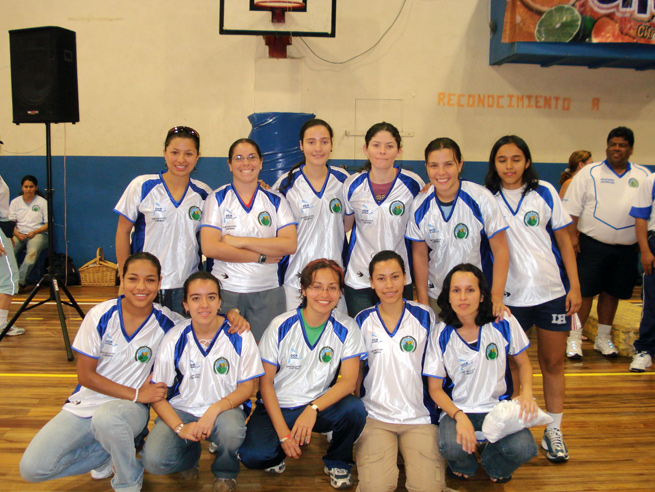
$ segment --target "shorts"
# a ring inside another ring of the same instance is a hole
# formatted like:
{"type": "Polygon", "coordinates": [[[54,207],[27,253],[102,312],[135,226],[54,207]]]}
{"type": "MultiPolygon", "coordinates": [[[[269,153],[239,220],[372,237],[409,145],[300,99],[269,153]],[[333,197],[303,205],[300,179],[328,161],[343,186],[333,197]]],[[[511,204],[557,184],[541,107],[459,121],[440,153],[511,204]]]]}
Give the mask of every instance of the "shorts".
{"type": "Polygon", "coordinates": [[[637,244],[629,245],[614,245],[603,243],[581,233],[579,237],[580,243],[580,252],[577,257],[577,263],[582,297],[592,297],[603,292],[619,299],[630,299],[638,277],[638,251],[637,244]]]}
{"type": "Polygon", "coordinates": [[[525,331],[529,330],[533,325],[548,331],[567,332],[571,330],[571,317],[566,315],[566,296],[561,297],[535,306],[521,307],[509,306],[513,316],[517,319],[525,331]]]}

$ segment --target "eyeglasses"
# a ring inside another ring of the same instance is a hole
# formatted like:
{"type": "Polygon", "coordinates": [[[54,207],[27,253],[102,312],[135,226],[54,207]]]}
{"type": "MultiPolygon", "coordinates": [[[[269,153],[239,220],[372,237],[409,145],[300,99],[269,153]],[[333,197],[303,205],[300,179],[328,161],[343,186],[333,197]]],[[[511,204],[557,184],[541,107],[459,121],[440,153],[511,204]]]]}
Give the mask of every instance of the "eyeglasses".
{"type": "Polygon", "coordinates": [[[335,294],[340,293],[341,290],[339,286],[335,285],[332,285],[325,287],[319,284],[313,284],[308,287],[308,291],[309,290],[315,293],[319,293],[325,291],[326,291],[330,294],[335,294]]]}
{"type": "Polygon", "coordinates": [[[249,163],[253,163],[258,161],[260,158],[260,156],[256,154],[251,154],[247,156],[240,155],[236,155],[232,156],[231,161],[234,162],[239,163],[243,163],[244,161],[248,161],[249,163]]]}
{"type": "Polygon", "coordinates": [[[191,127],[183,126],[177,126],[172,128],[168,131],[168,135],[174,134],[185,133],[193,136],[198,138],[200,137],[198,132],[192,128],[191,127]]]}

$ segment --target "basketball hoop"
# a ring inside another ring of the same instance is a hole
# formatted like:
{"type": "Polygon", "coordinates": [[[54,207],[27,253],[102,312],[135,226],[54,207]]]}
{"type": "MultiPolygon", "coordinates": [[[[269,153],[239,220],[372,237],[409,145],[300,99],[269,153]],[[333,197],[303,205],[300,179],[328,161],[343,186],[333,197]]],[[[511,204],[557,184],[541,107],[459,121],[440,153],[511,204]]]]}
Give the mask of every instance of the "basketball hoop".
{"type": "MultiPolygon", "coordinates": [[[[270,10],[272,17],[273,24],[281,24],[285,23],[285,12],[305,7],[305,2],[302,0],[255,0],[254,5],[259,8],[270,10]]],[[[287,58],[286,47],[291,45],[291,36],[264,35],[266,45],[269,47],[269,58],[287,58]]]]}

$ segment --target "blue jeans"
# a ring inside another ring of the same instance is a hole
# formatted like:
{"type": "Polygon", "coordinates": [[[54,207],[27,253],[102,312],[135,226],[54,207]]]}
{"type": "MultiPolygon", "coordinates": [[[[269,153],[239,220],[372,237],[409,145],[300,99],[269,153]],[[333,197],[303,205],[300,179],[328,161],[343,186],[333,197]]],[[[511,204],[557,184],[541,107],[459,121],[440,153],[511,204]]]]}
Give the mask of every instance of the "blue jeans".
{"type": "MultiPolygon", "coordinates": [[[[350,470],[353,464],[353,445],[363,430],[366,422],[367,413],[362,402],[356,396],[348,395],[338,402],[319,413],[313,431],[318,432],[324,432],[333,431],[332,440],[323,459],[325,465],[329,468],[339,468],[350,470]]],[[[263,404],[259,401],[248,423],[245,441],[239,451],[239,457],[241,461],[247,468],[256,469],[264,469],[278,465],[285,459],[286,455],[279,442],[279,438],[263,404]]],[[[306,406],[302,406],[294,409],[281,409],[282,413],[287,425],[291,430],[298,416],[305,410],[306,406]]]]}
{"type": "MultiPolygon", "coordinates": [[[[523,464],[527,462],[538,453],[537,446],[531,433],[527,428],[505,437],[494,443],[488,442],[481,453],[481,465],[491,478],[495,479],[508,477],[523,464]]],[[[466,453],[457,441],[456,421],[447,415],[444,415],[439,424],[439,449],[442,455],[446,459],[451,470],[471,477],[476,473],[478,466],[476,455],[466,453]]],[[[476,431],[480,431],[486,414],[479,414],[469,413],[468,416],[476,431]]]]}
{"type": "Polygon", "coordinates": [[[22,241],[15,238],[14,253],[17,256],[22,249],[26,248],[25,258],[19,268],[19,283],[24,286],[28,277],[41,253],[48,246],[48,237],[46,233],[35,234],[33,238],[22,241]]]}
{"type": "MultiPolygon", "coordinates": [[[[643,275],[642,295],[643,299],[642,315],[639,330],[639,337],[634,343],[635,352],[646,351],[652,358],[655,354],[655,271],[649,275],[643,275]]],[[[655,251],[655,235],[649,233],[648,243],[651,252],[655,251]]]]}
{"type": "Polygon", "coordinates": [[[40,482],[63,477],[84,474],[101,467],[111,461],[115,470],[115,475],[111,482],[113,489],[123,492],[137,492],[141,490],[143,475],[143,467],[136,456],[135,439],[145,430],[149,417],[148,407],[142,404],[124,400],[112,400],[100,406],[91,418],[81,418],[65,410],[61,411],[39,431],[27,448],[20,462],[20,471],[24,480],[31,482],[40,482]]]}
{"type": "MultiPolygon", "coordinates": [[[[149,436],[141,453],[145,469],[150,473],[156,475],[161,475],[188,470],[198,465],[201,452],[200,442],[189,441],[181,438],[161,419],[157,418],[155,425],[149,436]]],[[[211,471],[215,477],[225,479],[236,479],[240,468],[236,453],[243,441],[246,433],[245,424],[245,413],[240,408],[221,412],[217,417],[208,440],[217,445],[218,449],[211,467],[211,471]]],[[[174,409],[184,424],[195,422],[200,419],[180,410],[174,409]]]]}

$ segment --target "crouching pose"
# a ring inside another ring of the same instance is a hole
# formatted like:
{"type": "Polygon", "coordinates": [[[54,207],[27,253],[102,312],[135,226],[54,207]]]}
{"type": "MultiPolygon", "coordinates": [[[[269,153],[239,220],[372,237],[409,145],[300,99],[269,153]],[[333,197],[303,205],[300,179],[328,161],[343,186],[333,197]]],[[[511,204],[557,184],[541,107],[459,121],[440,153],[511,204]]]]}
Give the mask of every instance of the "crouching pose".
{"type": "Polygon", "coordinates": [[[79,385],[59,413],[39,431],[27,448],[20,463],[21,476],[27,481],[38,482],[90,472],[93,478],[100,479],[108,477],[115,473],[111,483],[113,488],[122,492],[137,492],[141,490],[144,469],[136,455],[135,445],[147,432],[149,409],[147,404],[162,401],[166,395],[166,385],[149,381],[155,354],[164,336],[183,317],[153,303],[160,287],[161,267],[156,257],[149,253],[140,252],[126,258],[123,267],[124,296],[101,303],[90,310],[83,320],[72,347],[78,354],[77,368],[79,385]]]}
{"type": "Polygon", "coordinates": [[[344,282],[343,272],[334,260],[318,259],[309,263],[299,275],[303,300],[299,308],[274,318],[264,333],[259,346],[265,372],[260,381],[261,397],[249,421],[245,441],[239,452],[242,463],[248,468],[261,469],[271,473],[282,473],[285,469],[285,457],[300,459],[302,446],[310,443],[312,431],[323,432],[333,431],[333,436],[324,459],[324,472],[329,475],[333,488],[346,488],[354,485],[350,470],[353,464],[353,444],[365,426],[366,412],[361,401],[353,395],[358,375],[360,358],[365,352],[360,330],[352,319],[333,311],[339,301],[344,282]]]}
{"type": "Polygon", "coordinates": [[[213,491],[228,492],[235,488],[239,465],[236,453],[245,436],[245,414],[241,407],[253,392],[255,379],[264,373],[254,337],[250,332],[229,334],[230,325],[226,318],[217,314],[221,304],[220,282],[208,272],[196,272],[187,279],[183,288],[183,304],[191,319],[176,325],[164,339],[155,363],[153,380],[168,387],[171,392],[170,398],[152,404],[159,417],[143,451],[144,466],[148,472],[159,475],[181,471],[183,478],[192,479],[198,477],[198,463],[201,452],[200,441],[207,440],[215,454],[211,470],[214,476],[213,491]]]}

